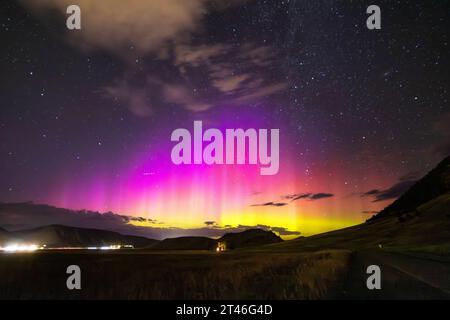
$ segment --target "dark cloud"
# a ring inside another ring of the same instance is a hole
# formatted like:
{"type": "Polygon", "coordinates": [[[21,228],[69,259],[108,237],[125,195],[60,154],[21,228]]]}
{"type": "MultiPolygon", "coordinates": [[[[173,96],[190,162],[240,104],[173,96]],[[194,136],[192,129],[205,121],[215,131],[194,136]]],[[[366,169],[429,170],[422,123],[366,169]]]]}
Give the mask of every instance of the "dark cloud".
{"type": "MultiPolygon", "coordinates": [[[[292,194],[283,196],[282,198],[285,199],[293,201],[304,199],[309,199],[310,201],[321,200],[319,199],[329,198],[334,196],[334,194],[328,193],[302,193],[300,194],[292,194]]],[[[253,204],[250,206],[271,206],[280,207],[288,205],[288,203],[284,202],[278,202],[270,201],[272,202],[268,202],[261,204],[253,204]]]]}
{"type": "Polygon", "coordinates": [[[155,62],[148,62],[136,69],[134,65],[128,66],[129,70],[120,78],[105,86],[102,91],[105,97],[125,106],[135,115],[141,117],[151,116],[161,103],[178,106],[193,112],[203,112],[219,104],[234,104],[239,105],[257,101],[281,92],[287,89],[288,85],[283,79],[276,79],[264,76],[269,72],[270,65],[276,62],[278,52],[272,48],[248,43],[238,47],[225,43],[203,44],[199,45],[185,44],[176,45],[172,48],[173,54],[159,59],[155,62]],[[160,69],[161,73],[153,72],[160,69]],[[230,59],[236,63],[230,64],[230,59]],[[241,66],[238,70],[235,65],[241,66]]]}
{"type": "Polygon", "coordinates": [[[378,189],[374,189],[370,190],[362,194],[362,196],[370,196],[379,194],[381,191],[378,189]]]}
{"type": "Polygon", "coordinates": [[[450,138],[448,141],[444,141],[436,145],[435,144],[434,151],[436,153],[443,157],[449,156],[450,154],[450,138]]]}
{"type": "Polygon", "coordinates": [[[288,203],[280,202],[266,202],[268,203],[260,204],[254,204],[250,206],[273,206],[277,207],[286,206],[287,204],[288,203]]]}
{"type": "Polygon", "coordinates": [[[275,232],[282,236],[285,235],[300,235],[301,233],[302,232],[294,231],[290,231],[285,228],[281,227],[268,227],[270,230],[275,232]]]}
{"type": "Polygon", "coordinates": [[[412,185],[416,183],[416,180],[401,180],[392,186],[384,190],[374,189],[364,193],[360,196],[365,197],[372,197],[374,202],[383,201],[392,199],[396,199],[409,189],[412,185]]]}
{"type": "Polygon", "coordinates": [[[399,178],[399,181],[410,181],[417,180],[421,177],[421,173],[418,171],[411,171],[406,173],[399,178]]]}
{"type": "Polygon", "coordinates": [[[143,236],[151,238],[158,238],[165,230],[158,227],[144,227],[133,225],[132,222],[144,223],[156,226],[161,223],[155,220],[142,217],[135,217],[117,214],[111,212],[101,213],[93,211],[81,210],[77,211],[53,207],[52,206],[29,203],[18,203],[4,204],[0,203],[0,225],[11,231],[23,229],[27,229],[54,224],[58,224],[84,228],[104,229],[126,234],[143,236]]]}
{"type": "Polygon", "coordinates": [[[334,195],[335,194],[327,193],[303,193],[299,194],[293,194],[284,196],[285,199],[290,199],[291,201],[302,200],[300,199],[318,200],[326,198],[333,197],[334,195]]]}
{"type": "Polygon", "coordinates": [[[365,210],[367,211],[362,211],[363,214],[375,214],[379,213],[379,211],[375,211],[365,210]]]}
{"type": "Polygon", "coordinates": [[[317,193],[310,196],[311,201],[312,200],[318,200],[326,198],[333,197],[334,195],[335,194],[327,193],[317,193]]]}
{"type": "Polygon", "coordinates": [[[128,219],[130,221],[144,222],[157,223],[157,221],[152,219],[149,219],[141,217],[137,217],[121,216],[125,218],[123,219],[128,219]]]}
{"type": "Polygon", "coordinates": [[[215,226],[216,224],[216,222],[214,221],[206,221],[203,223],[207,226],[215,226]]]}
{"type": "Polygon", "coordinates": [[[305,193],[301,194],[297,194],[287,195],[283,198],[287,199],[291,199],[289,200],[293,201],[301,199],[308,198],[311,196],[311,193],[305,193]]]}

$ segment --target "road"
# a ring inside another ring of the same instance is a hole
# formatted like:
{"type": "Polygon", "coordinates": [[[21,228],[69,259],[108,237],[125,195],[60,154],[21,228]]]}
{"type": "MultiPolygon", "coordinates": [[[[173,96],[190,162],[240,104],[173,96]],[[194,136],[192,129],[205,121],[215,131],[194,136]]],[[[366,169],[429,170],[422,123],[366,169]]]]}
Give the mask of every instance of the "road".
{"type": "Polygon", "coordinates": [[[358,251],[353,253],[351,258],[349,271],[345,281],[342,295],[338,298],[345,299],[450,299],[450,262],[437,259],[423,258],[416,256],[372,250],[373,251],[358,251]],[[381,290],[369,290],[366,285],[366,281],[369,276],[366,272],[368,265],[378,265],[381,270],[381,290]]]}

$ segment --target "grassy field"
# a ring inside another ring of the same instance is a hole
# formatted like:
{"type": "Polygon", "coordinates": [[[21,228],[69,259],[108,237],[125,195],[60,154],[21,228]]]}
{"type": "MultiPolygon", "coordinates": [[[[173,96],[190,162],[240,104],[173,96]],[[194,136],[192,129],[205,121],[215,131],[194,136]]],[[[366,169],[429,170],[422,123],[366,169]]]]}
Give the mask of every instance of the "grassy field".
{"type": "Polygon", "coordinates": [[[349,251],[341,250],[328,250],[311,253],[226,253],[190,252],[176,253],[172,252],[150,253],[53,253],[43,252],[28,254],[1,255],[0,260],[0,299],[7,299],[319,299],[335,297],[340,290],[349,259],[349,251]],[[66,290],[66,267],[71,264],[80,265],[82,272],[82,290],[66,290]]]}

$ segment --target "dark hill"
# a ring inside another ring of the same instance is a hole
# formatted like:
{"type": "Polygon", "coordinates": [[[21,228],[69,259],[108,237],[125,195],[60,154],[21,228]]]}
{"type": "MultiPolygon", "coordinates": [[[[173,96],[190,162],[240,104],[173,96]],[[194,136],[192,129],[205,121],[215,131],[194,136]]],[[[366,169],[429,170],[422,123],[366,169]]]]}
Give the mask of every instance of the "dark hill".
{"type": "Polygon", "coordinates": [[[260,229],[251,229],[238,233],[229,233],[220,238],[218,241],[225,242],[227,249],[234,249],[244,247],[257,246],[276,243],[284,241],[281,238],[271,231],[267,231],[260,229]]]}
{"type": "Polygon", "coordinates": [[[277,243],[283,241],[283,240],[271,231],[265,231],[261,229],[250,229],[245,231],[237,233],[229,233],[218,239],[213,239],[205,237],[187,237],[169,238],[149,246],[149,249],[154,250],[214,250],[217,248],[218,242],[224,242],[227,249],[235,249],[244,247],[255,246],[277,243]]]}
{"type": "Polygon", "coordinates": [[[252,229],[237,233],[231,233],[225,234],[221,239],[213,239],[205,237],[186,237],[170,238],[159,241],[142,237],[123,235],[112,231],[74,227],[59,225],[50,225],[32,229],[9,232],[4,230],[0,231],[0,245],[5,245],[12,242],[17,243],[35,243],[41,245],[45,244],[48,248],[63,247],[85,247],[115,245],[132,245],[136,248],[146,248],[152,250],[216,250],[219,241],[225,242],[227,249],[234,249],[252,246],[257,246],[281,242],[283,240],[272,232],[259,229],[252,229]]]}
{"type": "Polygon", "coordinates": [[[159,237],[159,232],[149,228],[137,226],[130,222],[136,221],[143,222],[149,220],[142,217],[137,217],[118,214],[111,212],[102,212],[87,210],[74,210],[56,207],[43,204],[36,204],[32,202],[6,203],[0,202],[0,225],[10,231],[26,230],[51,225],[58,225],[104,230],[115,232],[126,235],[130,235],[147,238],[159,237]]]}
{"type": "Polygon", "coordinates": [[[165,239],[152,245],[150,249],[159,250],[214,250],[217,245],[217,241],[213,239],[205,237],[179,237],[177,238],[171,238],[165,239]]]}
{"type": "Polygon", "coordinates": [[[368,220],[371,221],[388,216],[393,214],[398,216],[406,212],[413,210],[419,206],[450,191],[450,156],[442,161],[430,172],[416,183],[407,191],[390,205],[381,211],[380,213],[368,220]]]}
{"type": "Polygon", "coordinates": [[[148,246],[158,241],[136,236],[127,236],[115,232],[103,230],[82,228],[72,227],[60,225],[51,225],[32,229],[5,233],[7,238],[2,241],[24,242],[41,244],[45,244],[49,247],[76,247],[101,246],[117,244],[128,245],[133,245],[135,248],[148,246]]]}

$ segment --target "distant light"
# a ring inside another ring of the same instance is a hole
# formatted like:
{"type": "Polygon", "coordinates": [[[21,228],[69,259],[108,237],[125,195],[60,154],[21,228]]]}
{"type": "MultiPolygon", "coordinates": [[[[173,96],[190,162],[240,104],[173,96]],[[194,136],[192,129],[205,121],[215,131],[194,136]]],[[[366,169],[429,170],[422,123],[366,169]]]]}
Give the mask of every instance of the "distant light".
{"type": "Polygon", "coordinates": [[[216,252],[222,252],[226,250],[226,246],[225,242],[218,242],[218,244],[216,248],[216,252]]]}
{"type": "Polygon", "coordinates": [[[102,250],[116,250],[121,249],[122,246],[120,245],[111,245],[107,246],[95,247],[94,248],[102,250]]]}
{"type": "Polygon", "coordinates": [[[32,252],[38,250],[42,248],[35,244],[10,244],[5,247],[0,247],[0,251],[11,252],[32,252]]]}
{"type": "Polygon", "coordinates": [[[3,247],[0,246],[0,252],[31,252],[39,250],[47,251],[52,250],[109,250],[130,249],[134,249],[134,245],[116,245],[100,246],[78,247],[47,247],[47,245],[27,244],[18,244],[12,243],[14,244],[8,244],[7,246],[3,247]]]}

